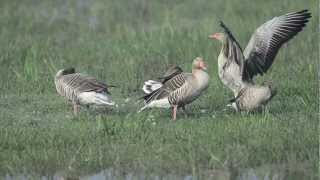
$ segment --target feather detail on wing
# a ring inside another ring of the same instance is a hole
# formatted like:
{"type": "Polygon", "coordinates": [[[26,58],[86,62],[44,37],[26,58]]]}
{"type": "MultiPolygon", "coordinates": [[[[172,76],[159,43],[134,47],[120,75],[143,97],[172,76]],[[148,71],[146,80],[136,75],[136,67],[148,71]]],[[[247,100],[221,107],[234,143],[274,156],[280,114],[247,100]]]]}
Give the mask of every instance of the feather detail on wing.
{"type": "Polygon", "coordinates": [[[96,78],[89,76],[84,75],[79,73],[76,73],[72,74],[64,75],[62,79],[61,80],[68,86],[72,88],[76,91],[81,92],[88,92],[92,91],[97,92],[105,92],[109,94],[108,87],[115,87],[113,86],[109,86],[106,84],[97,80],[96,78]]]}
{"type": "Polygon", "coordinates": [[[145,102],[148,103],[154,100],[160,99],[168,97],[170,93],[174,91],[183,86],[186,81],[186,77],[184,73],[181,73],[168,80],[164,83],[162,87],[148,95],[147,94],[147,98],[145,95],[145,102]]]}
{"type": "Polygon", "coordinates": [[[273,62],[276,55],[281,46],[292,38],[300,32],[309,20],[312,14],[307,11],[309,10],[302,10],[304,11],[295,12],[276,17],[266,22],[256,29],[244,51],[244,55],[246,59],[243,74],[243,80],[251,80],[254,76],[258,74],[262,75],[264,73],[269,69],[273,62]]]}
{"type": "Polygon", "coordinates": [[[238,64],[240,68],[239,69],[241,70],[243,66],[244,60],[243,54],[242,53],[242,49],[240,45],[234,37],[233,35],[227,26],[221,21],[220,22],[220,26],[224,29],[226,36],[226,41],[224,44],[223,51],[224,55],[228,58],[229,61],[233,61],[237,64],[238,64]]]}
{"type": "Polygon", "coordinates": [[[158,78],[160,80],[162,80],[162,84],[164,84],[164,83],[172,78],[177,75],[183,72],[183,70],[178,66],[174,65],[168,68],[168,69],[163,76],[158,78]]]}
{"type": "Polygon", "coordinates": [[[144,85],[142,89],[144,92],[144,93],[148,95],[149,94],[150,94],[158,89],[162,87],[162,83],[157,81],[151,80],[147,80],[149,81],[144,82],[144,85]]]}
{"type": "Polygon", "coordinates": [[[183,73],[182,69],[178,66],[174,65],[168,68],[168,69],[163,76],[158,78],[158,79],[162,81],[160,82],[152,80],[149,80],[144,83],[143,90],[146,94],[146,95],[142,97],[145,101],[147,103],[151,102],[150,101],[155,99],[155,97],[160,98],[160,97],[164,97],[166,93],[163,89],[161,89],[164,85],[167,86],[169,85],[167,84],[172,84],[173,79],[177,76],[183,73]]]}
{"type": "Polygon", "coordinates": [[[55,77],[55,84],[57,92],[66,99],[73,103],[80,104],[85,104],[108,105],[114,105],[114,103],[111,99],[110,94],[108,91],[108,87],[116,87],[114,86],[110,86],[106,84],[99,81],[93,77],[81,74],[82,73],[75,73],[75,68],[69,68],[67,69],[63,69],[58,71],[55,77]]]}

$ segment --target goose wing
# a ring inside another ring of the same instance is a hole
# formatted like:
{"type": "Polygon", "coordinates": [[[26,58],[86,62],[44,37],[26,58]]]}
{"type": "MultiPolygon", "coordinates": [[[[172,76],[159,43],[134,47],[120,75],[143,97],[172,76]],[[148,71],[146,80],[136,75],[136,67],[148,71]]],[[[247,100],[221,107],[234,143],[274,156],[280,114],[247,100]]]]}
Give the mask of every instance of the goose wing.
{"type": "Polygon", "coordinates": [[[292,38],[300,32],[309,20],[311,13],[306,10],[297,12],[289,13],[281,16],[275,17],[261,25],[254,33],[251,38],[247,46],[244,51],[244,55],[246,60],[244,66],[243,79],[247,80],[251,80],[254,76],[258,74],[262,75],[264,73],[269,69],[272,64],[277,53],[281,46],[292,38]]]}
{"type": "Polygon", "coordinates": [[[241,47],[227,26],[221,21],[220,22],[220,26],[223,28],[226,35],[226,41],[224,45],[223,52],[224,54],[230,62],[234,62],[240,67],[240,71],[242,69],[244,61],[244,58],[242,53],[242,49],[241,47]]]}
{"type": "Polygon", "coordinates": [[[188,74],[184,73],[181,73],[177,75],[166,81],[165,82],[162,87],[157,90],[153,92],[149,96],[145,101],[147,103],[151,102],[152,100],[161,99],[169,96],[170,93],[180,88],[185,84],[188,77],[188,74]]]}
{"type": "Polygon", "coordinates": [[[69,74],[64,76],[63,78],[63,82],[68,86],[74,89],[79,92],[88,92],[92,91],[99,92],[105,92],[109,93],[108,91],[108,87],[111,87],[106,84],[97,80],[96,78],[78,73],[73,73],[75,74],[69,74]]]}
{"type": "Polygon", "coordinates": [[[244,63],[244,58],[241,47],[230,31],[225,24],[221,21],[220,22],[220,26],[224,29],[225,39],[223,43],[222,51],[219,53],[223,53],[222,59],[223,58],[225,58],[223,66],[219,67],[219,76],[222,81],[226,86],[234,91],[238,89],[242,83],[242,78],[244,63]],[[221,76],[220,74],[221,71],[221,76]]]}
{"type": "Polygon", "coordinates": [[[172,66],[168,68],[168,69],[163,76],[158,78],[159,80],[163,80],[162,81],[161,83],[163,84],[174,77],[175,76],[182,73],[183,71],[179,66],[175,65],[172,66]]]}

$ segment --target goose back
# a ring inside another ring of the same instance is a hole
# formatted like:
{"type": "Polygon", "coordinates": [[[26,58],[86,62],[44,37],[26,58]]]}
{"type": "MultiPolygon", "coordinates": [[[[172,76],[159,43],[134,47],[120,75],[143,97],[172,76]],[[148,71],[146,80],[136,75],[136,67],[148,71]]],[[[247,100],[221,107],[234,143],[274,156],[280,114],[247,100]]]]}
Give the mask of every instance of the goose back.
{"type": "Polygon", "coordinates": [[[258,110],[264,105],[268,103],[274,96],[276,92],[277,91],[274,91],[267,86],[263,86],[253,85],[252,86],[248,86],[244,88],[239,92],[237,96],[234,100],[237,106],[237,109],[243,111],[253,111],[258,110]]]}
{"type": "Polygon", "coordinates": [[[55,84],[57,92],[71,102],[79,104],[79,94],[85,92],[94,92],[101,93],[110,94],[108,90],[108,85],[104,83],[100,82],[96,79],[90,76],[84,75],[80,73],[74,73],[70,74],[62,75],[55,77],[55,84]]]}

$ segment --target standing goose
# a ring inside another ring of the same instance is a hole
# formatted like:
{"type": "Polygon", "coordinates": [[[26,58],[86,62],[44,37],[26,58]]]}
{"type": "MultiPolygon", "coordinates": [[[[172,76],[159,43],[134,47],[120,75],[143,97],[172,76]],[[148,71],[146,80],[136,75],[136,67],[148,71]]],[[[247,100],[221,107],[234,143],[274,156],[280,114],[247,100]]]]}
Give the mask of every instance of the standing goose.
{"type": "MultiPolygon", "coordinates": [[[[200,96],[203,91],[207,89],[209,82],[209,76],[206,71],[207,67],[202,58],[198,57],[193,60],[192,69],[192,73],[186,73],[182,72],[181,68],[174,66],[168,70],[163,79],[162,83],[158,82],[156,83],[160,84],[160,87],[153,91],[149,93],[147,92],[144,98],[146,105],[140,109],[139,113],[140,112],[147,108],[159,107],[160,108],[168,108],[172,107],[172,117],[174,121],[176,118],[177,107],[184,107],[185,105],[190,103],[200,96]]],[[[146,81],[144,86],[148,86],[150,81],[146,81]]],[[[144,90],[148,88],[143,88],[144,90]]]]}
{"type": "Polygon", "coordinates": [[[253,111],[259,109],[269,101],[276,94],[276,90],[272,88],[270,82],[266,85],[255,85],[253,81],[253,77],[258,74],[263,75],[271,66],[278,51],[283,44],[287,42],[300,32],[309,20],[311,14],[306,10],[290,13],[281,16],[275,17],[261,25],[253,34],[244,52],[230,31],[223,22],[220,22],[221,27],[224,29],[224,33],[216,33],[209,36],[209,38],[216,39],[222,43],[222,47],[218,59],[218,67],[219,77],[225,86],[232,90],[235,98],[231,100],[232,106],[237,110],[253,111]]]}
{"type": "Polygon", "coordinates": [[[171,66],[170,66],[163,76],[158,78],[158,79],[162,81],[160,82],[152,80],[147,80],[149,81],[144,82],[144,85],[142,89],[143,90],[146,95],[147,93],[147,95],[143,97],[144,99],[148,98],[148,93],[150,96],[151,94],[151,93],[160,88],[164,83],[172,78],[177,75],[183,72],[183,71],[179,66],[173,65],[171,66]]]}
{"type": "Polygon", "coordinates": [[[78,73],[76,73],[74,68],[70,68],[64,69],[58,71],[54,79],[57,92],[62,96],[73,104],[74,114],[77,114],[80,110],[80,105],[111,105],[109,106],[115,105],[111,98],[110,94],[108,90],[109,87],[114,87],[98,81],[96,78],[78,73]]]}

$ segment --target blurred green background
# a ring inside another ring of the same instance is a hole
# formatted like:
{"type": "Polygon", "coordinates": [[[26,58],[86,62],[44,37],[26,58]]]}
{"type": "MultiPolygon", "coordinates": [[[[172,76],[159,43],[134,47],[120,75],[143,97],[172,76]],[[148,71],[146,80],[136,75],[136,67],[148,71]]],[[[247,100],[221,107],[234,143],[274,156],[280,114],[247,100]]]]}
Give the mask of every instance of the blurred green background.
{"type": "Polygon", "coordinates": [[[268,164],[303,164],[302,179],[315,178],[318,164],[318,114],[319,110],[318,95],[318,28],[319,24],[318,1],[282,0],[258,1],[246,0],[236,1],[214,0],[116,0],[51,0],[1,0],[0,5],[0,117],[0,174],[15,174],[24,172],[44,174],[68,169],[71,162],[73,168],[69,169],[76,174],[82,171],[89,172],[110,167],[158,172],[191,173],[201,177],[202,172],[214,169],[240,169],[268,164]],[[221,30],[218,24],[219,20],[224,20],[244,49],[253,31],[261,24],[275,16],[308,8],[313,16],[305,29],[280,50],[272,67],[265,76],[256,78],[258,82],[271,79],[280,91],[262,114],[238,114],[226,108],[227,102],[233,94],[221,84],[217,72],[217,59],[220,49],[220,43],[208,39],[208,35],[221,30]],[[192,59],[201,55],[209,65],[210,86],[206,93],[188,108],[192,116],[186,117],[179,113],[177,123],[170,122],[170,111],[151,110],[141,114],[135,114],[141,104],[135,104],[136,99],[142,95],[141,88],[144,81],[160,76],[170,64],[178,64],[186,71],[190,71],[192,59]],[[71,66],[84,73],[92,75],[105,82],[119,86],[111,91],[117,102],[121,104],[120,109],[105,113],[94,113],[94,110],[86,110],[78,117],[73,117],[70,108],[55,91],[53,77],[57,70],[71,66]]]}

